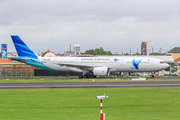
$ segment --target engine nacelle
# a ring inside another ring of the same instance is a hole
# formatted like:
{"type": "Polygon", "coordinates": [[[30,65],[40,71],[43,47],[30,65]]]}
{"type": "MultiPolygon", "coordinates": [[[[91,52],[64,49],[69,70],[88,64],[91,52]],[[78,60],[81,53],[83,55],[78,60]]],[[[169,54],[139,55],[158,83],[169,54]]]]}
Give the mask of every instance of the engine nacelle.
{"type": "Polygon", "coordinates": [[[93,74],[96,76],[109,76],[109,72],[110,74],[109,69],[108,67],[97,67],[93,69],[93,74]]]}

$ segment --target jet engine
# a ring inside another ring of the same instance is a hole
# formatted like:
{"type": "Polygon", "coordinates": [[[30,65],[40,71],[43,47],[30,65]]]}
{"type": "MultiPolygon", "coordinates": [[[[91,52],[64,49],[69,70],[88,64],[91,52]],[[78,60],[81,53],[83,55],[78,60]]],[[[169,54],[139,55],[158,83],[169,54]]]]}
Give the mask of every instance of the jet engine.
{"type": "Polygon", "coordinates": [[[109,76],[110,72],[108,67],[97,67],[93,69],[93,74],[96,76],[109,76]]]}

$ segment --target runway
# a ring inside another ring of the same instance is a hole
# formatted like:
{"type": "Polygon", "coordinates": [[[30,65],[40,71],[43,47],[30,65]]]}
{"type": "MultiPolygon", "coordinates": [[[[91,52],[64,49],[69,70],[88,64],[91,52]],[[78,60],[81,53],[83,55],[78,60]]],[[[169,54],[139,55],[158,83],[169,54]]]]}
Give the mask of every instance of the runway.
{"type": "Polygon", "coordinates": [[[180,85],[180,81],[116,81],[112,82],[35,82],[17,83],[0,83],[0,89],[31,89],[48,88],[115,88],[132,87],[179,87],[180,85]]]}

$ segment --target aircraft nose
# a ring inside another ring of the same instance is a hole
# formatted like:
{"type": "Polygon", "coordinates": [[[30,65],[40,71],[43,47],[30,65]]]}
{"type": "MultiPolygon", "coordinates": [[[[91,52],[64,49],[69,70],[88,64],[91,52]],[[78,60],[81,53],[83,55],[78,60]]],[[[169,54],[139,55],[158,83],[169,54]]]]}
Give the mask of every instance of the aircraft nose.
{"type": "Polygon", "coordinates": [[[166,68],[168,68],[170,67],[170,65],[166,63],[165,67],[166,65],[166,68]]]}

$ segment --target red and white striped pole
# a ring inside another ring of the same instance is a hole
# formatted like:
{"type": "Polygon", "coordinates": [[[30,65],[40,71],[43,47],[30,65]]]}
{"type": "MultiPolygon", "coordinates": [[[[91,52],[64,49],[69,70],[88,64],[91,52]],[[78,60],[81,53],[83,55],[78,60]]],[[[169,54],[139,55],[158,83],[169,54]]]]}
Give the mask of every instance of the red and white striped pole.
{"type": "Polygon", "coordinates": [[[100,120],[104,120],[103,116],[102,105],[102,99],[100,99],[100,120]]]}
{"type": "Polygon", "coordinates": [[[103,113],[102,106],[102,99],[104,99],[108,97],[109,96],[103,95],[105,96],[96,96],[97,99],[100,99],[100,120],[105,120],[105,114],[103,113]]]}

